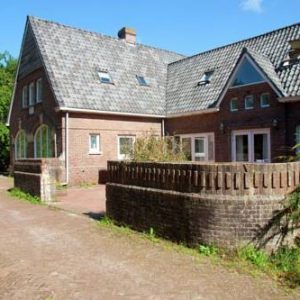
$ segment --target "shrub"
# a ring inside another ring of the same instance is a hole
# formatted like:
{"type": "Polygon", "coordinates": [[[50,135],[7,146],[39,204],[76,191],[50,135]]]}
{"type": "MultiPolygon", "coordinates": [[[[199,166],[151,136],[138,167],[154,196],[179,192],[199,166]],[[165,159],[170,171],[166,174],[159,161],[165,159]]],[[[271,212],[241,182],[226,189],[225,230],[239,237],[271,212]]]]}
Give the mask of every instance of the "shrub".
{"type": "Polygon", "coordinates": [[[268,265],[269,261],[269,258],[267,253],[262,250],[260,250],[256,249],[253,245],[248,245],[238,249],[237,254],[238,252],[238,257],[244,260],[249,262],[258,267],[263,269],[264,268],[268,265]]]}
{"type": "Polygon", "coordinates": [[[287,247],[281,247],[278,251],[271,255],[270,260],[276,267],[279,271],[283,273],[282,277],[284,277],[286,281],[287,280],[293,285],[300,285],[300,248],[298,247],[289,248],[287,247]]]}
{"type": "Polygon", "coordinates": [[[187,161],[186,157],[184,153],[179,145],[175,145],[173,137],[158,137],[151,134],[150,135],[137,138],[134,145],[133,149],[129,156],[133,161],[144,161],[161,162],[165,161],[166,162],[174,162],[187,161]]]}

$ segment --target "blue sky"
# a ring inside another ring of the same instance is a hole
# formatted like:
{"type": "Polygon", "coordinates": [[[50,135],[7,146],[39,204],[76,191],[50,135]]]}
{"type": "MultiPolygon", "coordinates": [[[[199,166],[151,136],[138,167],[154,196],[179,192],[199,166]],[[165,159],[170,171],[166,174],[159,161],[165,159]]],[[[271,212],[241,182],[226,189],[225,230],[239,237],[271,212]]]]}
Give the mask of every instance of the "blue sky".
{"type": "Polygon", "coordinates": [[[25,22],[26,14],[109,35],[116,36],[118,29],[124,26],[134,27],[137,31],[137,38],[138,42],[162,48],[189,55],[266,32],[271,30],[295,23],[300,22],[300,0],[175,0],[84,0],[8,0],[1,4],[1,11],[0,26],[1,30],[0,41],[0,52],[7,50],[14,56],[18,56],[25,22]]]}

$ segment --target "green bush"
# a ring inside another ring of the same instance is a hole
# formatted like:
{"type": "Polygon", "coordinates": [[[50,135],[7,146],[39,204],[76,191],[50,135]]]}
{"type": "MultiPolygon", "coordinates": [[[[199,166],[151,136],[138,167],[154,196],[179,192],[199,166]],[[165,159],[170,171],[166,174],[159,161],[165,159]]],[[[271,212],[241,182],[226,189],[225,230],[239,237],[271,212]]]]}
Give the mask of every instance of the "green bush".
{"type": "Polygon", "coordinates": [[[253,245],[249,245],[242,247],[237,250],[238,256],[239,258],[249,262],[258,267],[263,269],[266,268],[269,262],[269,258],[267,253],[262,250],[260,250],[256,249],[253,245]]]}
{"type": "Polygon", "coordinates": [[[282,277],[283,277],[288,281],[294,285],[300,285],[300,248],[298,247],[289,248],[287,247],[281,247],[277,252],[272,255],[271,254],[270,260],[281,273],[282,271],[282,277]]]}
{"type": "Polygon", "coordinates": [[[214,256],[218,254],[219,254],[219,249],[214,246],[204,245],[199,245],[198,249],[199,253],[204,255],[207,256],[214,256]]]}
{"type": "Polygon", "coordinates": [[[185,155],[180,146],[175,144],[173,137],[158,137],[152,134],[142,137],[138,137],[135,142],[133,149],[129,155],[130,159],[134,161],[141,161],[162,162],[177,162],[186,161],[187,159],[185,155]]]}

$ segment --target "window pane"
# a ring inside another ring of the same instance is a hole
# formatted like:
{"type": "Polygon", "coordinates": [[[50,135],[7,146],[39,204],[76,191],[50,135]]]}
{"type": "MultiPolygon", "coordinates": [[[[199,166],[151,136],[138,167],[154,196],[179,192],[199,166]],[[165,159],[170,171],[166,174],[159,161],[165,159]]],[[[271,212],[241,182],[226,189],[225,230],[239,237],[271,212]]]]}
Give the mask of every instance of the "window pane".
{"type": "Polygon", "coordinates": [[[133,149],[133,137],[119,137],[119,154],[124,155],[129,154],[133,149]]]}
{"type": "Polygon", "coordinates": [[[269,100],[269,94],[262,94],[260,98],[261,106],[262,107],[268,107],[270,105],[269,100]]]}
{"type": "Polygon", "coordinates": [[[99,152],[100,148],[99,150],[100,147],[99,146],[99,135],[93,134],[94,135],[90,135],[90,151],[99,152]]]}
{"type": "Polygon", "coordinates": [[[244,59],[234,79],[232,86],[236,86],[254,83],[260,82],[264,81],[264,80],[260,74],[258,72],[248,60],[249,59],[244,59]]]}
{"type": "Polygon", "coordinates": [[[247,96],[245,98],[245,107],[246,109],[250,109],[254,108],[254,97],[251,95],[247,96]]]}
{"type": "Polygon", "coordinates": [[[49,127],[44,125],[40,127],[36,133],[34,141],[35,147],[35,154],[37,158],[43,158],[52,157],[53,155],[53,148],[54,144],[53,133],[49,128],[49,127]]]}
{"type": "Polygon", "coordinates": [[[206,152],[204,150],[204,138],[195,138],[195,153],[202,153],[206,152]]]}
{"type": "Polygon", "coordinates": [[[230,104],[230,110],[233,111],[237,111],[238,109],[238,100],[236,98],[232,98],[234,99],[231,99],[230,104]]]}
{"type": "Polygon", "coordinates": [[[26,134],[24,131],[20,131],[17,136],[16,138],[16,142],[15,147],[16,148],[15,153],[17,159],[24,158],[26,158],[27,152],[27,145],[26,134]]]}
{"type": "Polygon", "coordinates": [[[38,79],[40,80],[37,80],[36,85],[36,102],[41,102],[42,100],[42,79],[38,79]]]}
{"type": "Polygon", "coordinates": [[[24,108],[28,106],[28,86],[24,86],[22,92],[22,107],[24,108]]]}
{"type": "Polygon", "coordinates": [[[35,87],[34,83],[31,83],[29,86],[29,105],[34,105],[35,101],[35,87]]]}
{"type": "Polygon", "coordinates": [[[254,134],[254,161],[257,162],[266,162],[269,160],[268,157],[268,135],[266,134],[254,134]]]}
{"type": "Polygon", "coordinates": [[[248,135],[237,135],[236,137],[235,135],[236,147],[236,161],[248,161],[249,159],[248,154],[249,148],[248,139],[248,135]]]}

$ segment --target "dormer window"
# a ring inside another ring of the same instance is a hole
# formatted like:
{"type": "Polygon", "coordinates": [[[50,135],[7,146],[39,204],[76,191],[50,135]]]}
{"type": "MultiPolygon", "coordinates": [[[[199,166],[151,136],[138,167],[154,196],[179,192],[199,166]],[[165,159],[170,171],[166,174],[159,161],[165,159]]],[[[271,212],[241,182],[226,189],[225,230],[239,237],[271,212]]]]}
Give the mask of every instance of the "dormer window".
{"type": "Polygon", "coordinates": [[[201,78],[199,82],[198,81],[198,85],[205,85],[210,83],[212,75],[213,75],[213,70],[209,71],[204,72],[204,73],[201,78]]]}
{"type": "Polygon", "coordinates": [[[101,83],[108,83],[112,84],[113,82],[111,77],[109,73],[107,72],[109,71],[99,71],[98,74],[101,83]]]}
{"type": "Polygon", "coordinates": [[[148,86],[148,84],[144,77],[145,76],[142,76],[136,75],[136,79],[137,79],[139,85],[142,86],[148,86]]]}
{"type": "Polygon", "coordinates": [[[234,87],[246,85],[255,84],[259,83],[264,82],[264,78],[261,75],[255,68],[251,62],[246,58],[244,58],[239,67],[232,82],[232,87],[234,87]]]}

